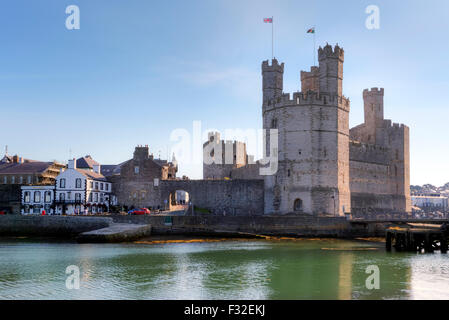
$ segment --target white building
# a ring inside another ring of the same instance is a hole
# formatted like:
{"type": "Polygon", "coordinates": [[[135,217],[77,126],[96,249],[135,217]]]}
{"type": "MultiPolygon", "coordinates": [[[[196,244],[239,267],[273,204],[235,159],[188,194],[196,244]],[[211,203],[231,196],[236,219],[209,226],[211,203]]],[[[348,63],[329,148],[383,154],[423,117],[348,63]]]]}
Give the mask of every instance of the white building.
{"type": "Polygon", "coordinates": [[[95,164],[92,169],[77,169],[76,164],[76,160],[74,159],[68,161],[68,168],[56,177],[56,183],[55,212],[58,214],[82,214],[87,212],[92,213],[108,212],[110,205],[115,205],[115,200],[111,193],[112,186],[100,172],[100,164],[95,164]]]}
{"type": "Polygon", "coordinates": [[[44,209],[46,214],[54,214],[54,202],[55,186],[51,185],[41,185],[35,186],[31,185],[29,186],[22,186],[21,189],[22,196],[21,201],[22,206],[21,213],[25,215],[35,214],[39,215],[43,213],[44,209]]]}
{"type": "Polygon", "coordinates": [[[448,205],[448,198],[437,194],[433,194],[435,195],[415,195],[411,196],[411,199],[412,205],[421,208],[432,208],[442,210],[447,210],[449,206],[448,205]]]}

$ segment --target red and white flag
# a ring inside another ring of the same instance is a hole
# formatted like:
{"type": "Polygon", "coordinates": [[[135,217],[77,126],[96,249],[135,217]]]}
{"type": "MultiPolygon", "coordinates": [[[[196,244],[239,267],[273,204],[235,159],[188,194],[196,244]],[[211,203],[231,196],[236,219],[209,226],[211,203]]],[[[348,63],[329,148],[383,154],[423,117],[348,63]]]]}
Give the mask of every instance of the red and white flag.
{"type": "Polygon", "coordinates": [[[273,18],[264,18],[264,23],[272,23],[273,22],[273,18]]]}

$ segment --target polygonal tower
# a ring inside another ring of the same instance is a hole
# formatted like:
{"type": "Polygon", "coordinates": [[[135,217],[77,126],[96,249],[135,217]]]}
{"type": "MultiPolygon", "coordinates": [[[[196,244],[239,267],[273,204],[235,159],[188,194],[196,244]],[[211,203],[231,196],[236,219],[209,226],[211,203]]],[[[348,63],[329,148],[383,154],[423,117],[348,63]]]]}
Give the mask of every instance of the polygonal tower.
{"type": "Polygon", "coordinates": [[[264,102],[281,96],[283,91],[283,84],[284,62],[280,66],[276,59],[272,59],[272,63],[270,66],[267,60],[262,63],[262,74],[263,82],[262,86],[263,90],[263,100],[264,102]]]}
{"type": "MultiPolygon", "coordinates": [[[[280,94],[282,86],[278,87],[274,95],[264,87],[263,118],[264,129],[278,129],[278,169],[275,175],[265,176],[265,214],[284,214],[293,212],[320,215],[340,216],[351,211],[349,180],[349,100],[342,96],[344,50],[336,46],[334,49],[328,45],[319,49],[319,67],[312,69],[310,73],[302,73],[302,92],[296,92],[291,99],[289,94],[280,94]]],[[[264,84],[272,81],[273,73],[263,72],[268,66],[268,61],[262,64],[262,73],[264,77],[264,84]]],[[[282,83],[282,79],[277,79],[278,83],[282,83]]]]}

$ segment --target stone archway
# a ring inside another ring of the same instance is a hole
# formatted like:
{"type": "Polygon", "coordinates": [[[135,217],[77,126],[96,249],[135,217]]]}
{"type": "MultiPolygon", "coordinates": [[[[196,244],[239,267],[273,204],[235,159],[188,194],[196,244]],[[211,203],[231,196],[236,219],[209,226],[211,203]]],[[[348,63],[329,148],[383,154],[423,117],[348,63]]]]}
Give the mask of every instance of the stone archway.
{"type": "Polygon", "coordinates": [[[303,210],[303,201],[299,198],[297,198],[294,202],[293,206],[293,210],[296,212],[304,211],[303,210]]]}
{"type": "Polygon", "coordinates": [[[191,201],[191,196],[189,192],[185,190],[179,189],[178,189],[171,191],[169,194],[168,204],[168,208],[167,209],[171,211],[183,210],[187,210],[191,201]]]}

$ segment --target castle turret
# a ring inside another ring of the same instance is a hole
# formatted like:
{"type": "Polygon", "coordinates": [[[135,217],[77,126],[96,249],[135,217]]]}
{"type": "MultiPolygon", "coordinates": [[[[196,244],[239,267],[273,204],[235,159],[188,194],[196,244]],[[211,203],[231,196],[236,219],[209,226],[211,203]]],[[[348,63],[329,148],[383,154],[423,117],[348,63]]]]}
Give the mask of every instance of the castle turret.
{"type": "Polygon", "coordinates": [[[384,96],[384,89],[372,88],[371,90],[365,89],[363,92],[364,107],[365,123],[367,125],[377,127],[377,128],[383,126],[384,114],[384,102],[383,104],[384,96]]]}
{"type": "Polygon", "coordinates": [[[284,63],[280,64],[278,62],[276,59],[272,59],[272,63],[273,64],[269,65],[269,60],[263,61],[262,66],[263,86],[263,103],[266,103],[268,101],[281,96],[283,91],[283,83],[284,63]]]}
{"type": "Polygon", "coordinates": [[[319,63],[319,73],[320,92],[327,93],[332,95],[335,94],[342,97],[343,70],[344,56],[344,50],[337,45],[336,45],[334,49],[328,44],[323,48],[320,47],[318,51],[319,63]]]}

